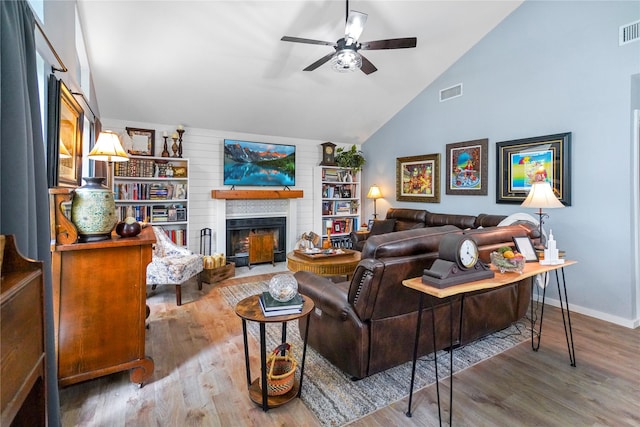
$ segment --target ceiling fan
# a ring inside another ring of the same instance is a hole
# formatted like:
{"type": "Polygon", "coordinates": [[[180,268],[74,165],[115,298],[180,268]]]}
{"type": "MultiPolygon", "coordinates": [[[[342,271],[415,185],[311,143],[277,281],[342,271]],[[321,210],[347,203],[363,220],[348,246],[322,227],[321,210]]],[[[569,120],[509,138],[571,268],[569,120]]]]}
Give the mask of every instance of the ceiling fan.
{"type": "Polygon", "coordinates": [[[367,75],[377,71],[377,68],[365,57],[358,52],[360,50],[370,50],[393,49],[412,48],[417,46],[417,37],[389,39],[365,42],[357,42],[364,28],[368,15],[357,11],[349,11],[349,1],[346,2],[346,17],[345,36],[334,42],[330,42],[318,40],[287,36],[283,36],[280,40],[291,42],[332,46],[336,50],[321,58],[305,68],[304,71],[312,71],[331,60],[333,69],[337,71],[353,71],[359,68],[367,75]]]}

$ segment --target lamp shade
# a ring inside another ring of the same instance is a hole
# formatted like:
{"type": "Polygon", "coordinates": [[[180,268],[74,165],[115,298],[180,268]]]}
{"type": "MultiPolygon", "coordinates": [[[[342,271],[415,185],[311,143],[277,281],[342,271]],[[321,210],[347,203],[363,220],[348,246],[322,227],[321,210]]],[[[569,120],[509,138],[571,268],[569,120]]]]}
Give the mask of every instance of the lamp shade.
{"type": "Polygon", "coordinates": [[[369,190],[367,194],[367,198],[373,199],[377,199],[382,197],[381,191],[377,185],[372,185],[369,190]]]}
{"type": "Polygon", "coordinates": [[[545,181],[546,182],[534,182],[527,197],[521,205],[522,207],[537,208],[563,208],[564,206],[555,195],[551,187],[550,183],[545,181]]]}
{"type": "Polygon", "coordinates": [[[128,161],[129,157],[121,145],[119,137],[116,133],[109,131],[101,132],[95,145],[88,156],[89,159],[110,162],[128,161]]]}
{"type": "Polygon", "coordinates": [[[59,157],[64,159],[73,157],[72,156],[71,153],[70,153],[61,139],[59,141],[59,157]]]}

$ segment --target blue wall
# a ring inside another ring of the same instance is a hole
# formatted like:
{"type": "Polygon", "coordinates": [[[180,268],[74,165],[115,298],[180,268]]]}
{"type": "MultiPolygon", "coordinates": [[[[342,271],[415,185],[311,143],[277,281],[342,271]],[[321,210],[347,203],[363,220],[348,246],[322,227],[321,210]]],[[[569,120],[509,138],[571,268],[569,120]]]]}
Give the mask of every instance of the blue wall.
{"type": "Polygon", "coordinates": [[[571,163],[572,207],[550,210],[546,228],[552,228],[559,246],[567,251],[567,257],[580,262],[566,269],[570,302],[573,309],[628,326],[637,325],[636,284],[633,270],[638,254],[633,253],[632,181],[639,178],[632,175],[632,106],[639,106],[638,91],[631,88],[640,71],[640,41],[618,47],[618,27],[640,19],[640,1],[530,1],[525,2],[367,141],[363,146],[368,162],[364,177],[365,188],[374,182],[381,186],[385,199],[378,201],[378,212],[383,214],[389,206],[427,209],[434,212],[474,214],[483,212],[501,214],[524,212],[535,214],[535,210],[507,204],[496,204],[496,142],[572,131],[571,163]],[[445,172],[445,144],[482,138],[489,138],[488,196],[447,196],[442,182],[440,204],[399,202],[395,200],[395,157],[441,153],[441,178],[445,172]],[[464,96],[439,103],[439,90],[463,82],[464,96]]]}

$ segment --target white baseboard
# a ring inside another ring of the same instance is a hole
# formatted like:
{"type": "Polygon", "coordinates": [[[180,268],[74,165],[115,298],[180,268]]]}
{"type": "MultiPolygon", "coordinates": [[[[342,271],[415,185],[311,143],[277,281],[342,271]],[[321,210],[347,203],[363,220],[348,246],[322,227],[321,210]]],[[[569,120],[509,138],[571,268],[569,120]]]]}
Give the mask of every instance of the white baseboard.
{"type": "MultiPolygon", "coordinates": [[[[605,313],[591,309],[575,305],[570,303],[569,307],[570,311],[578,313],[612,323],[618,325],[632,329],[634,329],[640,326],[640,319],[627,319],[605,313]]],[[[545,303],[559,308],[560,304],[558,300],[547,297],[545,299],[545,303]]]]}

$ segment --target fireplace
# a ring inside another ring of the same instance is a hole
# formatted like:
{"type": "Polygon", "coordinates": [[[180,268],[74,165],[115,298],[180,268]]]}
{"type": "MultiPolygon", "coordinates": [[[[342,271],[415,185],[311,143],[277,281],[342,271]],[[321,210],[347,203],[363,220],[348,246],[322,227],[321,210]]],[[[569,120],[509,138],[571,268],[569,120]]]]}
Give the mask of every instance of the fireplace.
{"type": "Polygon", "coordinates": [[[248,265],[248,238],[250,234],[269,233],[273,233],[274,239],[274,258],[276,262],[282,262],[286,261],[286,237],[287,221],[286,217],[264,217],[260,218],[248,218],[226,219],[226,249],[227,259],[235,263],[237,267],[248,265]]]}

